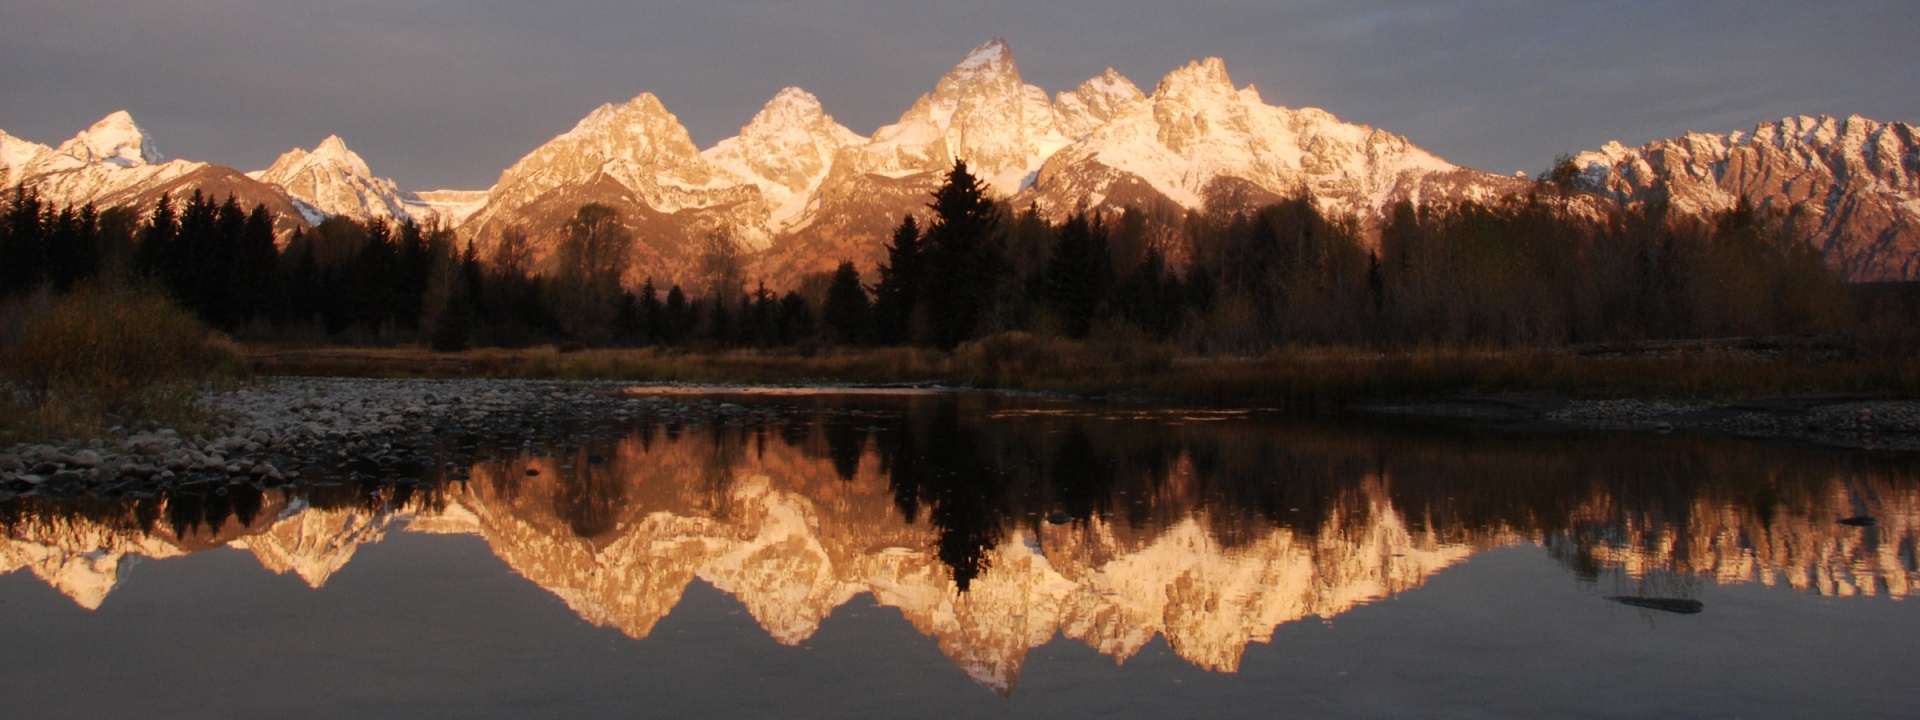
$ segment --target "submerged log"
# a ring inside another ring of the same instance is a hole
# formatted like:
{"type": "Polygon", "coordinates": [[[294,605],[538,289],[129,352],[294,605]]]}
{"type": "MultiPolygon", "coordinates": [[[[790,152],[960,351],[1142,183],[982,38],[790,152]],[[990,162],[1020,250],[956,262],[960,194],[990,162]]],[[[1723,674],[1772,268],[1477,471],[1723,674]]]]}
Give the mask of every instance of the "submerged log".
{"type": "Polygon", "coordinates": [[[1701,612],[1704,607],[1703,603],[1697,600],[1681,598],[1670,598],[1635,596],[1607,596],[1608,600],[1626,605],[1648,609],[1681,614],[1696,614],[1701,612]]]}

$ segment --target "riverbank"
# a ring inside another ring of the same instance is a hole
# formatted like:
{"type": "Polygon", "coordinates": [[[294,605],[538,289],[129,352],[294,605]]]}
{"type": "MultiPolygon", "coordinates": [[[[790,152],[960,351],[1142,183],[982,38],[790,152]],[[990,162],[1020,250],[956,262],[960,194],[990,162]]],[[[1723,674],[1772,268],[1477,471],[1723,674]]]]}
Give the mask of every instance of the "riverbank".
{"type": "Polygon", "coordinates": [[[1464,393],[1486,394],[1552,392],[1577,400],[1632,399],[1695,402],[1728,402],[1780,396],[1851,395],[1888,399],[1920,399],[1920,342],[1872,343],[1831,338],[1746,338],[1714,341],[1662,342],[1542,350],[1446,348],[1382,351],[1346,347],[1285,349],[1256,356],[1180,356],[1165,346],[1114,346],[1009,333],[966,344],[951,353],[918,348],[824,348],[813,350],[731,350],[696,352],[644,349],[563,351],[550,347],[441,353],[412,348],[375,349],[249,346],[244,349],[251,368],[259,376],[495,378],[788,385],[929,385],[1064,393],[1092,397],[1128,397],[1144,401],[1278,407],[1296,410],[1338,410],[1354,404],[1422,400],[1464,393]]]}

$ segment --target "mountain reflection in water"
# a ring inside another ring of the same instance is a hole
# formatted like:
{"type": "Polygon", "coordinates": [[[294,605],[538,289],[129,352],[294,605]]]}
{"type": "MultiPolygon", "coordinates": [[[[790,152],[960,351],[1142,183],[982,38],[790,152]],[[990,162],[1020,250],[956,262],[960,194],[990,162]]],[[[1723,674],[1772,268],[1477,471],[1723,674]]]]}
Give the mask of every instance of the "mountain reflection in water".
{"type": "Polygon", "coordinates": [[[636,425],[617,441],[502,451],[472,467],[470,482],[445,482],[437,476],[286,492],[230,488],[226,495],[53,502],[32,497],[1,506],[0,573],[25,568],[86,608],[98,608],[119,583],[130,557],[169,558],[223,546],[246,549],[273,573],[294,573],[315,588],[389,531],[479,535],[515,572],[556,595],[585,620],[645,639],[697,577],[737,599],[772,638],[790,645],[806,641],[835,609],[864,593],[895,609],[980,684],[1010,693],[1027,652],[1061,634],[1122,662],[1159,635],[1182,659],[1209,670],[1234,672],[1248,642],[1267,642],[1281,623],[1336,614],[1408,590],[1483,549],[1534,542],[1585,582],[1613,574],[1651,595],[1684,595],[1692,582],[1761,583],[1828,595],[1908,595],[1913,589],[1920,536],[1920,487],[1910,458],[1678,437],[1413,433],[1291,424],[1254,415],[1115,410],[975,395],[767,399],[808,408],[787,421],[689,426],[636,425]],[[1872,528],[1837,523],[1855,515],[1876,518],[1872,528]]]}

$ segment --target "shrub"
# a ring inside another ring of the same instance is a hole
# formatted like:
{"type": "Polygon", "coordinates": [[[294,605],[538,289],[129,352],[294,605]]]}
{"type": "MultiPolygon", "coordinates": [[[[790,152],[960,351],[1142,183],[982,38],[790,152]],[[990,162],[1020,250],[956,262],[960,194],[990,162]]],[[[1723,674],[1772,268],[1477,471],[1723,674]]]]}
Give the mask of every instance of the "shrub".
{"type": "Polygon", "coordinates": [[[987,336],[961,345],[952,353],[956,372],[968,382],[985,387],[1011,386],[1024,380],[1084,377],[1090,366],[1084,353],[1077,343],[1065,339],[1044,337],[1021,331],[1012,331],[987,336]]]}
{"type": "Polygon", "coordinates": [[[148,285],[109,280],[98,280],[79,286],[53,303],[50,309],[24,321],[18,335],[0,350],[0,375],[10,381],[18,396],[37,414],[58,424],[96,421],[108,415],[139,416],[145,409],[183,406],[184,383],[222,374],[245,374],[244,360],[230,341],[213,334],[193,316],[148,285]]]}

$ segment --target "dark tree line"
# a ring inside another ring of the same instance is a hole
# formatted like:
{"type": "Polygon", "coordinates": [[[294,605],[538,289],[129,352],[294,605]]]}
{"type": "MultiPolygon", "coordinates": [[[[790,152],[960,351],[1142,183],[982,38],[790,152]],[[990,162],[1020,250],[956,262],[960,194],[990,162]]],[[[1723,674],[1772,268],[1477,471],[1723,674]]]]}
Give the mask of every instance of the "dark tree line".
{"type": "Polygon", "coordinates": [[[1552,346],[1584,342],[1835,331],[1851,318],[1847,292],[1789,218],[1767,216],[1745,205],[1703,220],[1655,205],[1623,209],[1550,183],[1537,193],[1484,203],[1392,207],[1372,239],[1354,219],[1328,215],[1306,195],[1251,209],[1224,200],[1176,219],[1138,211],[1075,215],[1057,224],[995,202],[963,163],[956,163],[920,218],[902,218],[868,287],[851,261],[784,294],[746,282],[742,252],[724,235],[712,235],[701,250],[702,288],[660,287],[629,266],[634,240],[613,207],[586,205],[566,224],[544,272],[537,272],[527,234],[509,229],[484,257],[440,225],[335,218],[296,233],[277,251],[270,212],[196,194],[180,203],[164,197],[143,217],[127,210],[52,209],[30,190],[17,190],[0,225],[0,294],[13,295],[44,285],[58,291],[116,264],[151,277],[208,324],[245,337],[387,343],[425,341],[440,349],[549,343],[582,346],[673,346],[920,345],[944,349],[1003,331],[1174,344],[1195,352],[1242,352],[1289,345],[1407,346],[1461,344],[1552,346]]]}

